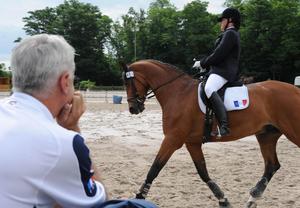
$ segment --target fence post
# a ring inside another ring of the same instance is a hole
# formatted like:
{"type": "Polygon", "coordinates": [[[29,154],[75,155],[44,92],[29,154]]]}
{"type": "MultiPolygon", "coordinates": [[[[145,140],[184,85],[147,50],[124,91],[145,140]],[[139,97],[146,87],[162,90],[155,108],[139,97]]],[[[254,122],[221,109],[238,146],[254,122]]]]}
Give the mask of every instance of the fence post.
{"type": "Polygon", "coordinates": [[[109,91],[105,90],[105,100],[107,104],[108,102],[108,92],[109,91]]]}

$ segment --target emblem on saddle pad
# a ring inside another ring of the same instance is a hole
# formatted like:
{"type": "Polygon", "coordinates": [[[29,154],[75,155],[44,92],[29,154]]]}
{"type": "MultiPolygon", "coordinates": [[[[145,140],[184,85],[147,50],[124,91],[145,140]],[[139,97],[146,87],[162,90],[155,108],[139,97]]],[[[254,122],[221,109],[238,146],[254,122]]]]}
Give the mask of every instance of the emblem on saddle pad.
{"type": "Polygon", "coordinates": [[[236,107],[240,107],[240,105],[241,105],[245,106],[248,102],[248,100],[244,99],[243,98],[242,103],[237,100],[233,101],[234,103],[235,108],[236,107]]]}
{"type": "MultiPolygon", "coordinates": [[[[249,105],[249,99],[248,90],[246,86],[244,85],[241,86],[229,87],[225,89],[224,102],[225,108],[229,111],[239,110],[246,109],[249,105]]],[[[201,110],[205,115],[206,112],[206,106],[200,96],[201,88],[201,84],[200,82],[198,89],[198,100],[199,106],[201,110]]]]}

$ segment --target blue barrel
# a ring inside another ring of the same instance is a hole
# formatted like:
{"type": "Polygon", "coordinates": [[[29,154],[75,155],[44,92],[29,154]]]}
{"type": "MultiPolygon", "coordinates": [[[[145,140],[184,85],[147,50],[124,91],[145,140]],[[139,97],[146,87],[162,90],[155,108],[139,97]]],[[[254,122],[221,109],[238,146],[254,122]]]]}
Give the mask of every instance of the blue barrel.
{"type": "Polygon", "coordinates": [[[121,104],[122,98],[122,96],[113,95],[113,104],[121,104]]]}

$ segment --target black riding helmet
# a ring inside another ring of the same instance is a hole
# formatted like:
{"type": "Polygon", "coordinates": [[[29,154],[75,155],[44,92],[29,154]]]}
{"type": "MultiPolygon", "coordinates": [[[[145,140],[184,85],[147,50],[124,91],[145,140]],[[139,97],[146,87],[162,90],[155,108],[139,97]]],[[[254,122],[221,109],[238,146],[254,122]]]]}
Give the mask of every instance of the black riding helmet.
{"type": "Polygon", "coordinates": [[[218,16],[218,21],[221,22],[223,18],[229,19],[230,17],[232,20],[232,21],[237,29],[239,29],[240,25],[240,21],[241,17],[240,13],[237,9],[233,8],[228,8],[223,11],[221,16],[219,18],[218,16]]]}

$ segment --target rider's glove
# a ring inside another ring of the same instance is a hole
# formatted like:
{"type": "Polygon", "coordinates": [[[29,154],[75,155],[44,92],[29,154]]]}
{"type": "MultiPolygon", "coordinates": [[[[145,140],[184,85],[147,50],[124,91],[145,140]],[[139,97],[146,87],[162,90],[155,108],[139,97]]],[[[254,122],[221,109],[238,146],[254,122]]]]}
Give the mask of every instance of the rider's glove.
{"type": "Polygon", "coordinates": [[[199,69],[201,67],[200,62],[201,61],[195,61],[194,66],[193,64],[193,68],[199,69]]]}
{"type": "Polygon", "coordinates": [[[205,73],[206,71],[206,69],[201,66],[201,62],[199,61],[195,61],[194,65],[193,66],[194,69],[198,69],[200,72],[201,73],[205,73]]]}

